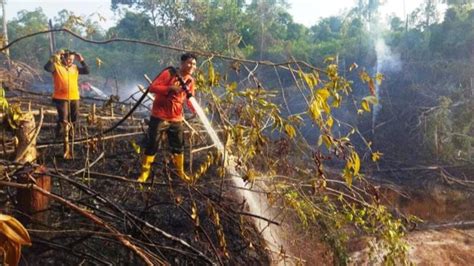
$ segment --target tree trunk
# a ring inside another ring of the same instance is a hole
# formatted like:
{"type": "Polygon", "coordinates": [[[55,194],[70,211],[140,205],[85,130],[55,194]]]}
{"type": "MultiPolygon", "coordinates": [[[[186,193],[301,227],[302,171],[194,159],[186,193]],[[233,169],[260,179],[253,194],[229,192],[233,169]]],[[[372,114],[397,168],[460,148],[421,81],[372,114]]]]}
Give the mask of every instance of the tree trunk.
{"type": "MultiPolygon", "coordinates": [[[[49,198],[34,189],[28,190],[20,189],[17,193],[18,208],[24,215],[19,219],[23,222],[28,222],[30,219],[37,220],[44,224],[48,224],[48,215],[46,211],[49,206],[49,198]]],[[[18,147],[16,151],[16,156],[15,161],[24,164],[33,162],[37,158],[36,143],[36,129],[35,120],[33,114],[30,112],[22,116],[16,135],[18,139],[18,147]]],[[[46,172],[46,168],[42,166],[27,169],[18,175],[19,177],[17,182],[23,184],[29,184],[33,183],[45,190],[51,191],[51,177],[45,174],[46,172]]]]}
{"type": "MultiPolygon", "coordinates": [[[[468,161],[471,162],[473,157],[474,152],[473,145],[474,147],[474,142],[471,137],[470,140],[470,141],[468,144],[468,151],[467,149],[468,157],[468,161]]],[[[470,97],[471,101],[473,101],[474,93],[474,78],[471,77],[470,80],[470,93],[471,91],[470,97]]]]}
{"type": "MultiPolygon", "coordinates": [[[[3,27],[3,35],[4,41],[3,46],[9,45],[8,44],[8,36],[7,23],[5,5],[5,0],[0,0],[2,8],[3,27]]],[[[4,50],[7,58],[7,65],[9,71],[11,68],[11,64],[9,50],[8,48],[4,50]]]]}
{"type": "MultiPolygon", "coordinates": [[[[47,210],[49,207],[49,198],[36,190],[32,189],[19,189],[16,196],[18,203],[17,208],[24,214],[20,218],[20,222],[28,222],[32,220],[41,222],[43,224],[49,224],[49,213],[47,210]]],[[[45,174],[47,169],[43,166],[40,166],[34,169],[29,169],[32,171],[20,174],[17,182],[23,184],[29,184],[33,183],[45,190],[49,192],[51,191],[51,177],[45,174]],[[35,177],[32,176],[33,173],[35,177]]]]}
{"type": "MultiPolygon", "coordinates": [[[[55,53],[56,49],[55,35],[54,32],[50,32],[49,37],[49,43],[50,55],[53,55],[55,53]]],[[[54,29],[52,24],[52,20],[50,19],[48,23],[49,27],[49,30],[53,30],[54,29]]]]}

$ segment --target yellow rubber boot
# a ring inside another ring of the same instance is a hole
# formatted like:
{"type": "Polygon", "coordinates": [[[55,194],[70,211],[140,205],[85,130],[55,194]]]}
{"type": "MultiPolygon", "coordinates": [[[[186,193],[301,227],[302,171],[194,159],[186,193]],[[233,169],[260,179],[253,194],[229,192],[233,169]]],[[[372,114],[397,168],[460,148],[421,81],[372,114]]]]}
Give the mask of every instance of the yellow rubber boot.
{"type": "Polygon", "coordinates": [[[178,154],[173,154],[172,158],[178,175],[183,181],[189,184],[192,183],[192,178],[187,175],[186,174],[184,170],[184,154],[182,153],[178,154]]]}
{"type": "Polygon", "coordinates": [[[63,136],[63,158],[67,160],[73,159],[72,148],[70,144],[70,139],[71,124],[68,122],[63,121],[61,124],[63,136]]]}
{"type": "Polygon", "coordinates": [[[138,181],[144,183],[148,178],[150,174],[151,170],[151,166],[154,160],[155,156],[151,156],[145,155],[143,159],[142,164],[141,173],[137,180],[138,181]]]}

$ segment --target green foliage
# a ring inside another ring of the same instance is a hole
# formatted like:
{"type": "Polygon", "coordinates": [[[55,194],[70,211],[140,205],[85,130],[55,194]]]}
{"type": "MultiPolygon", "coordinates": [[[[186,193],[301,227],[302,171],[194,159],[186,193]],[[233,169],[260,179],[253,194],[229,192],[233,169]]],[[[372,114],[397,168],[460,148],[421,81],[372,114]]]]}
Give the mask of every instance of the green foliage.
{"type": "MultiPolygon", "coordinates": [[[[379,254],[385,254],[387,262],[404,262],[406,258],[407,246],[403,239],[405,229],[402,222],[391,215],[389,211],[375,200],[366,200],[372,196],[366,192],[362,194],[354,192],[364,186],[365,181],[361,171],[362,161],[356,149],[351,143],[351,133],[344,136],[334,133],[337,121],[333,116],[335,110],[341,108],[345,98],[352,93],[352,83],[340,74],[334,57],[326,59],[326,68],[322,71],[296,71],[298,84],[303,84],[309,95],[307,110],[297,118],[292,116],[284,117],[275,101],[280,97],[278,91],[266,89],[256,80],[257,87],[244,87],[234,82],[228,82],[223,75],[219,73],[210,60],[206,60],[207,72],[199,72],[196,79],[203,98],[208,100],[207,110],[222,123],[226,133],[226,147],[236,158],[240,169],[244,169],[243,178],[246,182],[252,183],[262,179],[272,184],[266,192],[269,203],[281,205],[300,222],[301,228],[318,228],[324,240],[331,246],[339,263],[347,263],[349,258],[345,247],[348,240],[361,232],[374,238],[373,250],[379,254]],[[294,181],[274,180],[266,176],[279,175],[276,163],[284,158],[269,151],[274,149],[274,139],[291,139],[300,144],[302,136],[298,130],[303,119],[309,120],[322,134],[316,147],[301,148],[301,153],[292,154],[291,167],[306,169],[287,178],[294,181]],[[342,163],[343,167],[338,175],[339,181],[329,179],[325,167],[326,159],[342,163]],[[314,163],[310,164],[305,153],[312,153],[314,163]],[[343,187],[334,186],[332,182],[339,182],[343,187]]],[[[360,77],[366,84],[381,83],[382,75],[371,76],[361,70],[360,77]]],[[[363,99],[368,104],[375,104],[378,99],[370,95],[363,99]]],[[[374,151],[371,156],[374,161],[378,160],[382,154],[374,151]]]]}
{"type": "Polygon", "coordinates": [[[135,39],[140,40],[152,40],[154,37],[154,30],[152,24],[150,23],[150,19],[147,15],[134,13],[127,11],[122,19],[118,23],[117,25],[108,31],[113,32],[116,37],[123,38],[135,39]]]}
{"type": "Polygon", "coordinates": [[[469,17],[473,10],[468,10],[456,8],[451,8],[446,11],[444,21],[439,25],[433,27],[431,39],[429,44],[430,48],[433,53],[438,53],[447,59],[464,59],[466,56],[466,52],[469,53],[470,46],[474,40],[474,30],[472,27],[473,19],[469,17]]]}
{"type": "Polygon", "coordinates": [[[458,106],[454,107],[451,99],[447,97],[440,97],[438,106],[427,114],[424,123],[425,132],[424,136],[426,145],[431,152],[435,157],[445,161],[465,160],[469,160],[471,146],[474,139],[470,134],[474,125],[472,112],[469,112],[470,105],[472,105],[472,101],[462,102],[458,106]]]}
{"type": "MultiPolygon", "coordinates": [[[[412,64],[406,64],[404,72],[400,74],[401,80],[398,84],[409,84],[408,90],[410,93],[401,92],[397,94],[396,103],[404,106],[394,111],[412,113],[414,117],[407,119],[419,122],[408,124],[403,131],[408,132],[416,131],[422,138],[424,146],[416,145],[419,156],[429,161],[438,160],[446,162],[461,162],[473,157],[469,147],[471,140],[468,133],[472,126],[472,118],[465,114],[472,114],[467,106],[472,103],[469,99],[472,87],[471,74],[466,71],[471,63],[472,53],[471,45],[474,40],[474,32],[472,26],[474,12],[471,6],[453,0],[445,12],[443,21],[426,26],[426,23],[420,26],[408,21],[406,29],[388,33],[392,50],[401,53],[402,60],[417,62],[412,64]],[[423,106],[431,106],[427,109],[423,106]],[[416,77],[415,81],[411,77],[416,77]]],[[[410,139],[406,135],[400,138],[410,139]]],[[[398,132],[400,136],[406,134],[398,132]]],[[[413,144],[402,145],[408,147],[413,144]]],[[[395,126],[391,129],[396,131],[395,126]]]]}
{"type": "MultiPolygon", "coordinates": [[[[13,46],[10,50],[11,56],[16,60],[26,62],[33,67],[40,68],[47,60],[49,56],[47,35],[39,35],[21,43],[21,45],[13,46]],[[34,52],[26,52],[24,51],[36,51],[34,52]]],[[[9,38],[11,40],[36,32],[46,30],[48,29],[47,24],[47,18],[40,7],[34,11],[31,12],[23,11],[18,12],[17,19],[15,19],[8,24],[9,38]]]]}
{"type": "Polygon", "coordinates": [[[245,47],[242,43],[243,37],[240,30],[245,27],[247,23],[245,14],[242,8],[242,3],[235,1],[225,0],[227,1],[208,1],[194,2],[191,11],[194,18],[194,22],[186,25],[188,29],[183,37],[187,43],[187,46],[200,49],[210,50],[224,54],[228,54],[234,56],[242,57],[245,55],[240,49],[245,47]],[[192,36],[189,32],[193,32],[192,36]]]}

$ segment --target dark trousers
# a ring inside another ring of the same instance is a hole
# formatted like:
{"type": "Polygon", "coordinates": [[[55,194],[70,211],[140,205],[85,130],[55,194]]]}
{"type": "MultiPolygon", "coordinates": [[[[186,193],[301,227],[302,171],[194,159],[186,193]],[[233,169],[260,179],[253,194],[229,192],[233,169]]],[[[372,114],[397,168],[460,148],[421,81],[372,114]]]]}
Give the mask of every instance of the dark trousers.
{"type": "Polygon", "coordinates": [[[184,131],[182,122],[171,122],[162,120],[154,117],[150,117],[149,128],[148,126],[147,142],[145,151],[145,155],[150,156],[155,155],[156,151],[157,152],[159,140],[162,133],[166,133],[168,138],[169,148],[170,146],[171,153],[175,154],[184,152],[184,131]]]}
{"type": "Polygon", "coordinates": [[[77,121],[78,114],[79,110],[79,100],[67,100],[53,99],[53,103],[54,103],[57,110],[58,116],[58,123],[65,122],[69,122],[73,123],[77,121]]]}
{"type": "Polygon", "coordinates": [[[53,99],[53,102],[57,110],[58,115],[57,120],[57,121],[55,132],[57,138],[61,135],[61,124],[68,122],[74,123],[77,121],[79,110],[79,100],[69,100],[53,99]]]}

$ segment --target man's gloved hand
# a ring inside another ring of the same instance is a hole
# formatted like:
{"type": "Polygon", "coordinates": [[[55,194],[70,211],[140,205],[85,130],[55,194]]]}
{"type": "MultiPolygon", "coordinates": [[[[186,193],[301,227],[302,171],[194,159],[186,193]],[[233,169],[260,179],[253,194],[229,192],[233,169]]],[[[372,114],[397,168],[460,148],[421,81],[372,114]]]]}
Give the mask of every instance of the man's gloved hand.
{"type": "Polygon", "coordinates": [[[76,58],[79,62],[83,62],[84,60],[83,56],[79,53],[75,53],[76,58]]]}
{"type": "Polygon", "coordinates": [[[169,92],[178,93],[182,91],[183,91],[186,93],[186,97],[188,98],[192,97],[192,93],[189,90],[188,84],[192,81],[190,80],[189,79],[187,83],[185,83],[182,78],[183,77],[177,76],[178,80],[171,86],[169,86],[169,92]]]}
{"type": "Polygon", "coordinates": [[[50,57],[51,62],[56,63],[60,63],[61,61],[61,57],[64,53],[64,50],[57,50],[59,51],[55,51],[57,52],[50,57]]]}

